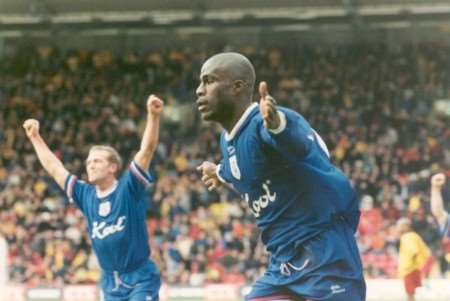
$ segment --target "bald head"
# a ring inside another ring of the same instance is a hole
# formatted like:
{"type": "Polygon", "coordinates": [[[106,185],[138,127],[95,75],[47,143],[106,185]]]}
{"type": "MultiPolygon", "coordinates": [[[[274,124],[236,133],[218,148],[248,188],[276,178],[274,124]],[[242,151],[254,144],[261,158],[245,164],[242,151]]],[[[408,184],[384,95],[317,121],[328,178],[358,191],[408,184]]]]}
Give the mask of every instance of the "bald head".
{"type": "Polygon", "coordinates": [[[219,123],[226,129],[230,131],[242,115],[252,102],[255,79],[255,74],[254,67],[246,57],[237,53],[220,53],[209,58],[202,66],[200,77],[200,83],[196,90],[197,99],[196,103],[203,119],[207,121],[214,121],[219,123]]]}
{"type": "Polygon", "coordinates": [[[251,95],[252,94],[255,82],[255,72],[254,68],[252,64],[246,57],[241,54],[232,52],[228,52],[215,55],[209,58],[204,64],[202,68],[202,73],[206,70],[213,70],[221,73],[233,81],[239,80],[246,84],[251,95]]]}

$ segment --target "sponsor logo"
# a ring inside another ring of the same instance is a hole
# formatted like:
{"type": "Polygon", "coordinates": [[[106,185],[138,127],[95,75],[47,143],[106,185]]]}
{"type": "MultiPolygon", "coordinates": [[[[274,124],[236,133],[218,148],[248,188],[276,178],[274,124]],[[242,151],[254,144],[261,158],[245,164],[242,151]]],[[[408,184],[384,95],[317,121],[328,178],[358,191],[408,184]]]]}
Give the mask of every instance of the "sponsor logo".
{"type": "Polygon", "coordinates": [[[125,229],[125,224],[124,222],[126,218],[125,216],[122,216],[118,218],[116,223],[114,224],[109,225],[105,222],[101,222],[99,223],[95,221],[93,224],[91,238],[94,239],[103,239],[110,235],[115,234],[113,233],[119,232],[125,229]]]}
{"type": "Polygon", "coordinates": [[[265,208],[271,203],[276,201],[276,196],[277,196],[276,192],[272,193],[269,185],[271,184],[270,180],[266,180],[262,185],[262,190],[265,192],[255,200],[250,200],[248,193],[245,193],[243,197],[245,201],[246,201],[253,213],[255,217],[259,217],[261,213],[261,211],[265,208]]]}
{"type": "Polygon", "coordinates": [[[340,285],[333,285],[329,288],[331,289],[331,294],[335,294],[342,293],[346,291],[344,287],[343,289],[340,285]]]}

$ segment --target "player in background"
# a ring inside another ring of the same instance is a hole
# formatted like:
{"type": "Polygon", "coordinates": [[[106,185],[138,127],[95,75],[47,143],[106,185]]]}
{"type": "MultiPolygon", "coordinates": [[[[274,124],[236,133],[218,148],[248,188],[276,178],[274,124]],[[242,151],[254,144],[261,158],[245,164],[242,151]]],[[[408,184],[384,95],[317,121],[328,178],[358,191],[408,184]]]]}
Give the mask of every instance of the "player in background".
{"type": "Polygon", "coordinates": [[[319,135],[300,114],[284,107],[276,106],[276,102],[268,93],[267,83],[263,82],[259,85],[260,103],[252,103],[255,80],[255,72],[253,66],[245,56],[237,53],[223,53],[212,56],[201,67],[200,83],[196,91],[198,109],[203,119],[221,124],[225,130],[221,136],[220,144],[222,159],[218,164],[205,161],[198,168],[202,174],[202,180],[210,190],[218,188],[223,182],[233,186],[241,195],[252,211],[261,232],[261,238],[270,255],[267,271],[253,286],[246,299],[251,301],[296,300],[360,301],[365,300],[365,283],[359,253],[354,236],[359,220],[358,198],[347,177],[331,163],[327,147],[319,135]]]}
{"type": "Polygon", "coordinates": [[[399,259],[398,270],[399,277],[403,278],[405,290],[408,297],[408,301],[415,301],[415,290],[422,285],[422,272],[425,266],[430,259],[430,250],[422,239],[411,227],[411,221],[407,218],[401,218],[397,223],[397,229],[400,235],[399,259]]]}
{"type": "Polygon", "coordinates": [[[159,139],[159,127],[160,117],[163,107],[163,102],[156,96],[150,95],[147,101],[147,121],[140,147],[133,160],[125,172],[117,179],[116,177],[121,168],[121,159],[118,153],[112,147],[101,145],[93,146],[90,150],[86,162],[86,169],[89,183],[79,180],[76,176],[69,173],[63,164],[49,148],[39,132],[39,122],[33,118],[25,121],[23,126],[43,167],[66,193],[70,202],[75,204],[81,210],[87,221],[87,229],[91,238],[92,244],[102,270],[101,287],[106,301],[124,300],[135,301],[159,301],[160,276],[158,268],[150,258],[150,252],[146,222],[146,208],[148,201],[148,193],[147,189],[152,180],[147,172],[159,139]]]}
{"type": "Polygon", "coordinates": [[[431,207],[431,211],[434,216],[438,222],[442,236],[450,238],[450,220],[448,212],[444,209],[444,203],[442,193],[442,189],[445,183],[446,179],[444,173],[439,173],[432,176],[431,181],[431,190],[430,197],[431,207]]]}

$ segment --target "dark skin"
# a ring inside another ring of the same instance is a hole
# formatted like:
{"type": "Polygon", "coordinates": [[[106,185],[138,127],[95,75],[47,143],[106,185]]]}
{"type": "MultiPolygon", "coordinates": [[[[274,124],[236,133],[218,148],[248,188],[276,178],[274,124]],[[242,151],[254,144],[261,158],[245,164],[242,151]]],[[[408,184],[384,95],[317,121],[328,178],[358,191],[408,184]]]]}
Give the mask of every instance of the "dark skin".
{"type": "Polygon", "coordinates": [[[251,103],[252,95],[252,88],[254,84],[254,72],[249,64],[237,54],[231,53],[227,53],[214,56],[206,61],[202,67],[200,77],[200,84],[196,91],[198,97],[197,104],[203,120],[218,122],[229,132],[239,119],[242,114],[251,103]]]}
{"type": "MultiPolygon", "coordinates": [[[[205,62],[201,69],[200,84],[196,91],[198,97],[197,101],[197,105],[203,119],[220,123],[230,133],[233,128],[246,110],[252,103],[253,90],[255,82],[255,73],[253,67],[247,58],[237,53],[222,53],[212,57],[205,62]]],[[[280,119],[276,107],[276,101],[268,94],[267,82],[261,82],[259,86],[260,102],[259,107],[261,115],[264,121],[264,126],[268,129],[277,129],[280,124],[280,119]]],[[[205,160],[197,169],[202,172],[202,180],[210,191],[222,185],[216,174],[217,164],[205,160]]],[[[290,300],[295,301],[302,301],[306,299],[299,297],[291,297],[290,300]]]]}
{"type": "MultiPolygon", "coordinates": [[[[209,58],[202,67],[200,77],[200,84],[196,91],[198,98],[196,102],[201,115],[204,120],[218,122],[229,132],[231,131],[247,108],[251,105],[255,80],[255,73],[252,65],[243,55],[236,53],[222,53],[209,58]]],[[[275,129],[279,127],[280,123],[280,119],[276,107],[276,102],[268,93],[267,83],[263,81],[259,86],[260,102],[259,106],[262,117],[264,121],[264,126],[268,129],[275,129]]],[[[220,186],[220,182],[216,175],[216,164],[205,161],[197,169],[202,172],[202,180],[210,191],[211,190],[220,186]]]]}

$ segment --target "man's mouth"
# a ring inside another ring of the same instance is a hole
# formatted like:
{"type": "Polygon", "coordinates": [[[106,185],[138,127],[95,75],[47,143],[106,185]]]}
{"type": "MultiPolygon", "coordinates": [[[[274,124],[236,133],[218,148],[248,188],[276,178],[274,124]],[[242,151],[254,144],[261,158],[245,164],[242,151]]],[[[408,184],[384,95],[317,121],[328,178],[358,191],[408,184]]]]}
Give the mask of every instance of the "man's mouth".
{"type": "Polygon", "coordinates": [[[207,105],[202,105],[198,106],[198,108],[199,112],[204,113],[208,111],[208,109],[207,105]]]}
{"type": "Polygon", "coordinates": [[[207,111],[208,111],[208,106],[206,101],[200,99],[195,103],[197,103],[197,107],[199,112],[203,113],[207,111]]]}

